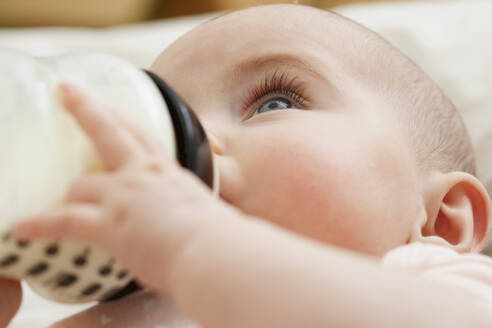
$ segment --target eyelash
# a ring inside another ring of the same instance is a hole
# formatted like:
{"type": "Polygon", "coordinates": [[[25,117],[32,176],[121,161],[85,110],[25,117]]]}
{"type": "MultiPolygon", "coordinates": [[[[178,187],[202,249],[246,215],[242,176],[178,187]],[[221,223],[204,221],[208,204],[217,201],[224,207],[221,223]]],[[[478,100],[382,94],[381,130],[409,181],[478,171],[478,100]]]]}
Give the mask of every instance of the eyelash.
{"type": "Polygon", "coordinates": [[[257,104],[262,100],[267,100],[267,96],[284,96],[293,100],[294,107],[302,109],[310,101],[305,95],[304,97],[305,84],[295,76],[291,77],[285,72],[276,71],[270,75],[266,75],[262,82],[250,89],[241,111],[243,118],[246,119],[252,116],[257,110],[257,106],[250,108],[254,105],[257,104]]]}

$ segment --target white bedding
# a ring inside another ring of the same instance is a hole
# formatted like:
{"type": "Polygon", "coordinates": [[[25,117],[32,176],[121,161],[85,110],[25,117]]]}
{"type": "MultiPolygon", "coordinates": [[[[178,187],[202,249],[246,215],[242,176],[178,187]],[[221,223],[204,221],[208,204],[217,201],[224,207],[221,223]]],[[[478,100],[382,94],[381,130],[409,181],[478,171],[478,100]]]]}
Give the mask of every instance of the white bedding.
{"type": "MultiPolygon", "coordinates": [[[[492,30],[492,21],[489,16],[492,11],[492,1],[484,0],[462,0],[460,1],[446,1],[407,3],[384,3],[341,7],[336,10],[377,31],[399,47],[430,74],[452,99],[463,114],[476,148],[480,176],[491,193],[492,188],[492,110],[487,110],[492,100],[492,30]]],[[[195,26],[216,15],[206,15],[98,30],[90,29],[49,28],[37,29],[0,29],[0,47],[9,47],[24,50],[36,55],[49,55],[72,50],[92,50],[105,52],[121,56],[146,69],[163,49],[179,36],[195,26]]],[[[46,327],[51,323],[72,313],[79,311],[87,306],[71,306],[56,304],[43,300],[26,290],[24,301],[20,313],[9,327],[18,328],[46,327]]]]}

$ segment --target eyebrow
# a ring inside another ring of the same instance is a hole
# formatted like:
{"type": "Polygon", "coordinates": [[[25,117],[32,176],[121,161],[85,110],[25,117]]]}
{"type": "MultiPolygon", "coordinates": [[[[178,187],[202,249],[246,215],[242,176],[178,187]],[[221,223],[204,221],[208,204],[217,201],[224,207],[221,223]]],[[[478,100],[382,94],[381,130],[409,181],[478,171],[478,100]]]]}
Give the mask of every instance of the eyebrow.
{"type": "Polygon", "coordinates": [[[262,69],[262,68],[271,66],[276,65],[291,66],[307,72],[316,77],[320,79],[324,80],[328,82],[327,78],[320,73],[311,65],[305,61],[298,57],[294,55],[286,53],[276,53],[272,54],[252,57],[245,60],[233,66],[232,70],[233,76],[240,76],[246,73],[262,69]]]}

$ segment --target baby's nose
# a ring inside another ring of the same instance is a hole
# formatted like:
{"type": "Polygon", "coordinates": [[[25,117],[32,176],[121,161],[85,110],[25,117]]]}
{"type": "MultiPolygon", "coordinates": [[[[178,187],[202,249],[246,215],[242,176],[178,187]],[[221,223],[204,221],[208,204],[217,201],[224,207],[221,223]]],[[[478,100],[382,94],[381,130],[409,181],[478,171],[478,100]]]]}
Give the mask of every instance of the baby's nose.
{"type": "Polygon", "coordinates": [[[222,155],[224,151],[224,146],[223,144],[218,137],[209,131],[206,131],[207,137],[210,144],[211,149],[214,154],[218,155],[222,155]]]}
{"type": "Polygon", "coordinates": [[[204,115],[200,117],[200,122],[204,130],[206,135],[209,142],[210,147],[213,154],[220,156],[227,152],[227,142],[228,134],[226,128],[221,121],[217,118],[211,115],[207,116],[204,115]]]}

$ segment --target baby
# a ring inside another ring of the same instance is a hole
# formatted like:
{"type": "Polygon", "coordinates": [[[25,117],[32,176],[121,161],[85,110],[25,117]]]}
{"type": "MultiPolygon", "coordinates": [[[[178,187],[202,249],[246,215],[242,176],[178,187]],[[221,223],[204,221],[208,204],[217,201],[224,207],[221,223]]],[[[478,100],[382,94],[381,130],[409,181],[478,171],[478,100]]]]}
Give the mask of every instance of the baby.
{"type": "MultiPolygon", "coordinates": [[[[220,174],[220,199],[215,198],[203,183],[166,155],[160,144],[132,123],[86,98],[76,87],[65,84],[60,88],[64,105],[94,142],[109,172],[85,175],[72,185],[64,206],[28,219],[13,230],[20,239],[70,237],[107,248],[148,290],[94,308],[59,323],[52,327],[381,327],[491,327],[492,314],[492,259],[476,254],[486,243],[492,227],[489,195],[476,177],[471,143],[460,116],[441,90],[410,60],[376,34],[337,14],[297,5],[268,5],[237,11],[206,22],[182,37],[161,54],[150,69],[164,78],[185,99],[198,115],[209,137],[220,174]]],[[[0,306],[5,323],[16,310],[20,294],[17,284],[3,280],[0,306]]]]}

